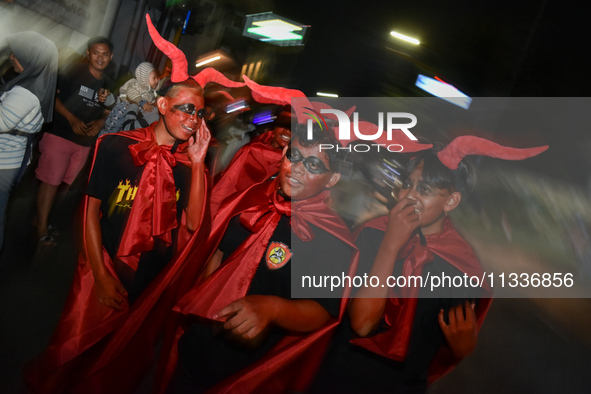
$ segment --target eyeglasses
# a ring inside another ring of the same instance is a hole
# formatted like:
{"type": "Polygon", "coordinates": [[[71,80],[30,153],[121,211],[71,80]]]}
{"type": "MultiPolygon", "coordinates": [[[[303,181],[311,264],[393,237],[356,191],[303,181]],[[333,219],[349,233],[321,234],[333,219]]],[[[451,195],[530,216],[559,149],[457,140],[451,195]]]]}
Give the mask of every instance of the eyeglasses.
{"type": "Polygon", "coordinates": [[[187,103],[187,104],[174,105],[173,108],[189,115],[194,116],[196,113],[198,117],[202,119],[204,118],[206,113],[206,109],[204,108],[197,110],[194,104],[187,103]]]}
{"type": "Polygon", "coordinates": [[[300,162],[303,162],[304,167],[309,173],[314,174],[322,174],[330,171],[327,169],[322,160],[317,157],[313,156],[304,157],[298,149],[293,149],[289,147],[286,153],[286,158],[293,164],[300,162]]]}
{"type": "MultiPolygon", "coordinates": [[[[419,195],[426,197],[443,196],[446,189],[440,189],[429,185],[425,182],[421,180],[416,184],[415,188],[419,195]]],[[[402,183],[401,189],[406,190],[413,190],[413,184],[410,179],[405,179],[402,183]]]]}

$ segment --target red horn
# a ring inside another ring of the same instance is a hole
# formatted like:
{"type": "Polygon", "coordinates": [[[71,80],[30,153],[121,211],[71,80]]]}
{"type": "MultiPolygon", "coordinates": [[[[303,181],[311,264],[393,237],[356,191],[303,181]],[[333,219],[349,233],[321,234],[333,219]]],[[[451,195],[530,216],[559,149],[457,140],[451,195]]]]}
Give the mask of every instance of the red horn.
{"type": "Polygon", "coordinates": [[[177,47],[160,36],[160,35],[153,25],[149,14],[146,14],[146,19],[149,33],[155,45],[166,55],[171,59],[172,65],[171,81],[174,83],[183,82],[189,78],[188,71],[188,63],[185,54],[177,47]]]}
{"type": "Polygon", "coordinates": [[[215,82],[229,88],[236,88],[243,87],[246,83],[236,82],[230,80],[221,73],[210,67],[203,70],[194,76],[192,78],[199,83],[201,87],[205,88],[205,85],[210,82],[215,82]]]}
{"type": "Polygon", "coordinates": [[[548,149],[547,145],[539,147],[528,148],[520,149],[521,148],[506,147],[485,139],[473,136],[461,136],[456,138],[448,145],[444,149],[438,153],[438,158],[444,165],[453,170],[458,168],[459,164],[464,157],[470,155],[479,155],[508,160],[521,160],[536,156],[548,149]]]}
{"type": "Polygon", "coordinates": [[[260,85],[250,79],[246,75],[242,77],[245,80],[246,84],[251,90],[253,99],[260,103],[274,104],[279,105],[291,105],[296,114],[299,123],[304,123],[308,116],[303,113],[305,107],[311,107],[311,105],[307,99],[305,94],[299,90],[286,88],[260,85]],[[293,98],[299,98],[303,99],[304,105],[301,105],[303,100],[297,100],[297,103],[292,104],[291,99],[293,98]]]}

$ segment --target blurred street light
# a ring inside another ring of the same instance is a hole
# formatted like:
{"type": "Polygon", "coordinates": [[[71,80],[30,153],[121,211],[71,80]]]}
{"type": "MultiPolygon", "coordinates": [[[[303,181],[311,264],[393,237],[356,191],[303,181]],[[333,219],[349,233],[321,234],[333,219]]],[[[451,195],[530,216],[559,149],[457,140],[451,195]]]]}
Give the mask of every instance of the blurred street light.
{"type": "Polygon", "coordinates": [[[397,32],[395,31],[391,31],[390,34],[394,37],[407,42],[411,43],[415,45],[419,45],[420,43],[420,41],[416,39],[397,32]]]}
{"type": "Polygon", "coordinates": [[[202,61],[197,63],[196,63],[195,67],[200,67],[204,65],[215,61],[220,59],[222,57],[218,55],[218,56],[213,57],[202,61]]]}
{"type": "Polygon", "coordinates": [[[329,93],[317,92],[317,96],[326,97],[330,97],[335,98],[339,97],[338,94],[329,93]]]}

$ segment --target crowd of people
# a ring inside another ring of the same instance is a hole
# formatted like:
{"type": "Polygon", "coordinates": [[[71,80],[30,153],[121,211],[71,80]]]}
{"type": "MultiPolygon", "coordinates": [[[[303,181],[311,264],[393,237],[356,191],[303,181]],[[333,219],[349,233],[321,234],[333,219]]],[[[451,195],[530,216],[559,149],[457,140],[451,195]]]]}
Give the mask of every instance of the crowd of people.
{"type": "Polygon", "coordinates": [[[320,145],[342,146],[331,122],[326,128],[307,122],[307,110],[318,104],[292,105],[292,98],[306,98],[299,90],[259,85],[244,76],[245,83],[232,81],[210,68],[190,77],[184,53],[159,35],[148,17],[148,29],[155,45],[173,61],[170,79],[162,84],[152,64],[143,62],[114,99],[115,84],[103,73],[112,58],[113,44],[103,37],[89,40],[86,61],[57,76],[57,50],[54,44],[35,33],[20,33],[9,40],[13,65],[18,76],[0,87],[0,146],[0,168],[3,211],[20,169],[29,163],[29,136],[39,132],[43,123],[54,122],[44,133],[39,146],[36,236],[44,247],[56,243],[55,227],[48,222],[60,185],[70,185],[94,152],[84,203],[83,244],[75,277],[59,322],[47,348],[26,367],[25,378],[28,389],[36,393],[130,393],[148,382],[154,392],[180,393],[199,392],[425,392],[428,385],[475,350],[479,330],[489,306],[491,294],[486,282],[477,287],[443,288],[429,295],[426,288],[344,284],[329,294],[321,286],[305,289],[305,296],[294,296],[303,276],[369,276],[385,284],[390,276],[409,278],[433,275],[482,276],[482,269],[471,247],[456,231],[449,216],[473,186],[473,168],[464,156],[477,154],[518,161],[541,153],[546,148],[510,149],[476,137],[462,136],[445,146],[413,143],[414,154],[405,163],[386,213],[353,228],[334,211],[331,191],[341,181],[344,151],[319,149],[320,145]],[[204,90],[211,81],[231,90],[248,84],[253,100],[277,106],[275,126],[239,150],[225,170],[213,176],[205,163],[211,140],[204,90]],[[156,116],[153,122],[132,130],[104,130],[106,125],[122,124],[113,117],[116,110],[131,106],[156,116]]]}

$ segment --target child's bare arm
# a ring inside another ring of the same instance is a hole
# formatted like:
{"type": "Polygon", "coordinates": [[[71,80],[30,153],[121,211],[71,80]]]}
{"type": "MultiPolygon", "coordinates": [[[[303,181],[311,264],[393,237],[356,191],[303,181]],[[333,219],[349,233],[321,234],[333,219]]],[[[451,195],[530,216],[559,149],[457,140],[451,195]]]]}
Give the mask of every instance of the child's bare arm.
{"type": "MultiPolygon", "coordinates": [[[[407,199],[403,199],[391,210],[388,225],[384,237],[369,275],[378,277],[381,283],[386,283],[388,277],[392,274],[397,255],[407,242],[416,229],[421,225],[411,201],[407,199]]],[[[386,303],[388,288],[379,286],[377,287],[367,287],[360,289],[355,298],[351,300],[348,310],[353,331],[358,335],[363,337],[369,334],[382,318],[386,303]]]]}
{"type": "Polygon", "coordinates": [[[228,317],[223,327],[246,339],[253,339],[267,328],[271,324],[296,332],[310,332],[323,326],[330,319],[330,314],[319,304],[312,300],[291,300],[275,296],[249,295],[235,301],[222,309],[215,318],[220,317],[228,317]]]}

